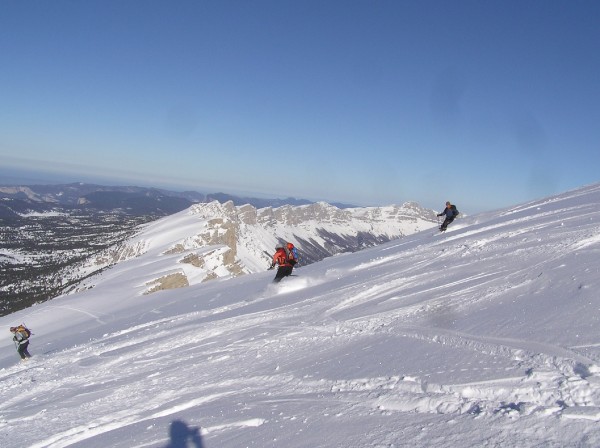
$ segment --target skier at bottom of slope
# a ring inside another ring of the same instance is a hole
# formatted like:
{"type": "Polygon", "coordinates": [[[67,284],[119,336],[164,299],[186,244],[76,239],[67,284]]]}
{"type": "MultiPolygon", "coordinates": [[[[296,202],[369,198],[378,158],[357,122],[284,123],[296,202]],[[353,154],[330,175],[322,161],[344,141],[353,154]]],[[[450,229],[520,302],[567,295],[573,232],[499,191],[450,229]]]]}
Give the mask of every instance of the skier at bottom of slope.
{"type": "Polygon", "coordinates": [[[273,282],[277,283],[283,278],[290,275],[292,272],[293,266],[289,263],[288,255],[283,245],[279,244],[275,247],[276,251],[273,256],[273,260],[269,268],[269,269],[273,269],[277,263],[278,267],[279,266],[275,277],[273,282]]]}
{"type": "Polygon", "coordinates": [[[453,221],[459,213],[455,205],[453,205],[447,200],[445,209],[441,213],[437,214],[438,217],[445,216],[445,219],[439,229],[442,232],[446,231],[448,225],[453,222],[453,221]]]}

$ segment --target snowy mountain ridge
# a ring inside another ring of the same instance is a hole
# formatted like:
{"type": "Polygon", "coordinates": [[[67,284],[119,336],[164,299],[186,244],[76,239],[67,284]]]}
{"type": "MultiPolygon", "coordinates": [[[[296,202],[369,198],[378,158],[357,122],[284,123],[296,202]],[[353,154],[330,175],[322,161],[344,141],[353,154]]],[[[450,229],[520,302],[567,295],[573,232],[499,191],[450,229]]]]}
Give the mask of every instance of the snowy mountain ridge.
{"type": "MultiPolygon", "coordinates": [[[[8,331],[0,341],[0,446],[116,448],[357,447],[393,448],[404,447],[600,447],[600,245],[600,184],[489,213],[470,216],[453,223],[445,235],[430,229],[354,253],[341,254],[298,269],[298,276],[272,285],[273,272],[264,272],[143,295],[139,286],[162,271],[155,260],[141,255],[106,270],[95,288],[40,304],[0,319],[0,328],[24,322],[32,328],[31,360],[20,364],[8,331]]],[[[178,239],[163,233],[164,243],[178,239]]],[[[179,228],[169,225],[168,232],[178,233],[179,228]]]]}
{"type": "MultiPolygon", "coordinates": [[[[130,240],[95,257],[81,268],[82,272],[89,273],[104,267],[142,256],[155,266],[154,277],[146,281],[144,293],[187,286],[218,278],[231,277],[267,270],[277,242],[292,241],[301,252],[301,264],[305,265],[339,253],[359,250],[435,226],[435,213],[414,203],[406,203],[400,206],[374,207],[340,209],[324,202],[307,205],[258,208],[251,205],[236,206],[230,201],[225,203],[213,202],[194,205],[183,211],[143,226],[143,230],[130,240]]],[[[99,278],[90,278],[78,286],[76,290],[89,289],[99,278]]]]}

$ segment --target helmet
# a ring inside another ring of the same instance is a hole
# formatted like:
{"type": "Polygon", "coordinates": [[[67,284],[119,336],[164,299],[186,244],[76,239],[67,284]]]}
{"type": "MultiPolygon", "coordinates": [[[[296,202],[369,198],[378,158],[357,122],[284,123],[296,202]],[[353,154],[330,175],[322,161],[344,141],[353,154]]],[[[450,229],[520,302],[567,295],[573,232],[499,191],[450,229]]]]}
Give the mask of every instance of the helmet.
{"type": "Polygon", "coordinates": [[[294,245],[292,243],[288,242],[287,244],[287,248],[290,250],[294,248],[294,245]]]}
{"type": "Polygon", "coordinates": [[[17,327],[10,327],[10,332],[14,332],[13,333],[17,331],[17,327]]]}
{"type": "Polygon", "coordinates": [[[275,247],[276,250],[282,249],[285,247],[281,244],[277,244],[275,247]]]}
{"type": "Polygon", "coordinates": [[[450,201],[448,201],[447,200],[446,205],[451,205],[450,201]]]}

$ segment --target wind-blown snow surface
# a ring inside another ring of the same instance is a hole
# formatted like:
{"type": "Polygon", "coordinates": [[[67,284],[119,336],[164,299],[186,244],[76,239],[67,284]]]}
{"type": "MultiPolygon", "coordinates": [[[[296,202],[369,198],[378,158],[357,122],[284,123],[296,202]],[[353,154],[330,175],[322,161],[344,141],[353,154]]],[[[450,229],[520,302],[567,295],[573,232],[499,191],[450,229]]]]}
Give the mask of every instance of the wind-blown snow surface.
{"type": "Polygon", "coordinates": [[[444,235],[431,230],[357,253],[342,255],[299,269],[296,276],[271,285],[272,271],[143,296],[138,293],[136,277],[124,281],[118,264],[95,289],[57,299],[0,319],[5,336],[0,343],[0,445],[39,447],[220,447],[465,447],[469,446],[600,447],[600,184],[554,197],[494,213],[457,220],[444,235]],[[30,361],[20,364],[7,328],[23,321],[33,329],[30,361]]]}

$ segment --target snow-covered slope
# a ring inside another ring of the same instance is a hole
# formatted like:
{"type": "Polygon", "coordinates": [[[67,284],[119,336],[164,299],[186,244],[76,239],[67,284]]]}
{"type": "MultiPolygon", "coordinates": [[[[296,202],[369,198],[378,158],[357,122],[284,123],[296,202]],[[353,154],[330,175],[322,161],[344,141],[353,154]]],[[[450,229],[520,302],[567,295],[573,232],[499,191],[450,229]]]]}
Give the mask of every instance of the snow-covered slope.
{"type": "MultiPolygon", "coordinates": [[[[188,209],[146,225],[136,237],[89,260],[75,274],[79,279],[106,266],[139,257],[135,264],[144,266],[144,283],[137,285],[143,293],[192,285],[210,280],[266,271],[277,242],[292,241],[300,250],[302,266],[338,253],[358,250],[435,226],[435,213],[410,202],[398,206],[340,209],[327,203],[318,203],[302,206],[287,206],[257,209],[250,205],[236,206],[231,202],[221,203],[214,201],[210,203],[195,204],[188,209]]],[[[89,289],[101,282],[101,278],[93,277],[78,285],[77,290],[89,289]]]]}
{"type": "Polygon", "coordinates": [[[352,254],[344,254],[301,268],[296,276],[271,285],[272,271],[141,296],[137,286],[154,276],[155,264],[140,256],[107,270],[96,288],[42,304],[0,319],[6,337],[0,340],[0,445],[38,447],[349,447],[600,447],[600,440],[600,184],[550,198],[460,220],[443,235],[429,230],[352,254]],[[30,361],[20,364],[7,328],[23,321],[33,329],[30,361]]]}

